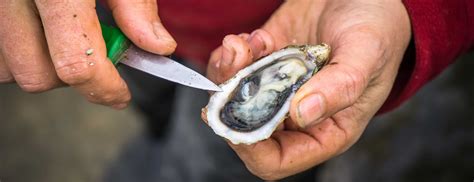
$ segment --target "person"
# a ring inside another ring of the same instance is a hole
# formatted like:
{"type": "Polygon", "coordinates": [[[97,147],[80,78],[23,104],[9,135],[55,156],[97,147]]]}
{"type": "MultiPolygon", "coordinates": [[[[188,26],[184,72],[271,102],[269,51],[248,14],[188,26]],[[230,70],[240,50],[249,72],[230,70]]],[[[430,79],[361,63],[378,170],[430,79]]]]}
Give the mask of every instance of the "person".
{"type": "MultiPolygon", "coordinates": [[[[323,42],[332,46],[331,62],[299,89],[291,103],[290,118],[286,120],[281,130],[275,132],[270,139],[251,145],[229,145],[237,154],[251,173],[263,179],[272,180],[279,179],[301,172],[319,164],[343,152],[356,142],[375,113],[387,112],[396,107],[411,96],[422,86],[437,75],[459,56],[471,48],[474,40],[474,2],[467,0],[452,1],[440,0],[426,2],[411,0],[377,0],[373,1],[353,0],[330,1],[326,0],[293,0],[285,1],[263,0],[254,2],[249,0],[209,1],[184,0],[180,1],[165,1],[143,0],[106,0],[107,5],[113,13],[116,23],[137,46],[154,53],[165,55],[173,53],[204,68],[210,51],[217,47],[210,55],[207,65],[207,76],[217,83],[221,83],[257,59],[290,44],[315,44],[323,42]],[[156,15],[160,7],[160,16],[156,15]]],[[[0,83],[14,82],[26,92],[41,92],[64,86],[71,86],[91,102],[106,105],[118,109],[126,108],[131,98],[127,86],[113,65],[106,59],[105,48],[95,10],[95,1],[22,0],[0,2],[0,51],[0,83]],[[85,53],[92,50],[92,54],[85,53]]]]}

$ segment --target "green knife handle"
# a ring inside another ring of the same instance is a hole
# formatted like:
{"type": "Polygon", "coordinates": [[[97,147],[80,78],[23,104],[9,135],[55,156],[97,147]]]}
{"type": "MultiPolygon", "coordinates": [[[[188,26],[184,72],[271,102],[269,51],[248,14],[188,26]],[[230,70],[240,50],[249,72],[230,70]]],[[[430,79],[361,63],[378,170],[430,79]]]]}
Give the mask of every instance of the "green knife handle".
{"type": "Polygon", "coordinates": [[[111,60],[114,65],[117,65],[121,56],[124,51],[128,49],[131,44],[130,40],[126,37],[124,33],[118,28],[106,25],[102,23],[101,22],[102,35],[106,44],[107,52],[107,57],[111,60]]]}

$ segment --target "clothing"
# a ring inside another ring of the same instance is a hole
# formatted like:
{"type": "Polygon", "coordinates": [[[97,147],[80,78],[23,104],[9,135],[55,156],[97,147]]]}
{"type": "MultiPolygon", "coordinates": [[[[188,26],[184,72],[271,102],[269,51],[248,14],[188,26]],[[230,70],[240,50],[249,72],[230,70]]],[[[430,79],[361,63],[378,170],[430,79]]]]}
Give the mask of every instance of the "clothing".
{"type": "Polygon", "coordinates": [[[171,34],[178,44],[175,54],[183,59],[194,61],[202,66],[207,64],[210,53],[222,43],[224,36],[231,34],[249,33],[263,25],[270,16],[279,6],[284,0],[227,0],[223,1],[219,0],[157,0],[159,9],[159,14],[164,25],[171,34]]]}

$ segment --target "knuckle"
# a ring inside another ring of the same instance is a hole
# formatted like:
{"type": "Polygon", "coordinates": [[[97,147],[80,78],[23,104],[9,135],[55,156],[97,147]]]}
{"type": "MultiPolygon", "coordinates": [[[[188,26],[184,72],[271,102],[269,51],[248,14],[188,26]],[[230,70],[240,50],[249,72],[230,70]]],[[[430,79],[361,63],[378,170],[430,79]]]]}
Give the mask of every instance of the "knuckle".
{"type": "Polygon", "coordinates": [[[90,102],[105,105],[115,105],[113,104],[128,102],[130,98],[130,96],[127,96],[123,97],[120,95],[113,93],[98,93],[90,92],[95,94],[92,95],[89,93],[88,99],[90,102]]]}
{"type": "Polygon", "coordinates": [[[129,90],[124,91],[124,93],[120,96],[118,97],[121,98],[121,101],[127,103],[131,101],[131,96],[129,92],[128,91],[129,90]]]}
{"type": "Polygon", "coordinates": [[[67,84],[72,85],[77,85],[82,84],[88,82],[93,79],[94,74],[92,68],[87,64],[89,63],[85,62],[81,61],[82,62],[72,62],[74,63],[64,65],[56,68],[56,71],[59,78],[67,84]]]}
{"type": "Polygon", "coordinates": [[[30,93],[37,93],[46,91],[52,89],[51,85],[46,83],[43,83],[39,82],[41,83],[37,83],[21,84],[19,85],[23,91],[30,93]]]}
{"type": "Polygon", "coordinates": [[[108,105],[114,104],[117,99],[118,99],[117,95],[113,94],[105,94],[101,96],[100,97],[99,99],[101,103],[108,105]]]}
{"type": "Polygon", "coordinates": [[[10,74],[8,74],[0,73],[0,83],[10,83],[14,81],[14,77],[10,74]]]}
{"type": "Polygon", "coordinates": [[[18,84],[23,91],[31,93],[37,93],[46,91],[51,89],[54,88],[55,84],[52,80],[53,79],[47,78],[50,76],[46,73],[22,73],[18,74],[15,74],[14,76],[18,84]]]}
{"type": "Polygon", "coordinates": [[[58,77],[67,84],[72,85],[76,85],[88,82],[94,77],[93,67],[89,66],[89,62],[97,62],[97,60],[89,60],[95,58],[91,57],[87,57],[84,53],[79,50],[57,50],[51,54],[52,58],[55,63],[55,66],[58,77]]]}
{"type": "Polygon", "coordinates": [[[252,34],[258,34],[258,36],[262,39],[264,47],[263,51],[263,55],[267,55],[271,53],[271,52],[275,50],[275,42],[274,38],[270,33],[263,29],[259,29],[253,32],[255,33],[252,34]]]}

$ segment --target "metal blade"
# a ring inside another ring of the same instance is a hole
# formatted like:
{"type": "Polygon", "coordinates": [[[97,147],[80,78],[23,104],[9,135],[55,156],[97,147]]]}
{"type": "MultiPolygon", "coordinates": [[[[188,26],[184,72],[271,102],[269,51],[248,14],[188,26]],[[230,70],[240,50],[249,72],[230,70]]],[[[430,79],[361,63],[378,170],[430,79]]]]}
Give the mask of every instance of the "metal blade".
{"type": "Polygon", "coordinates": [[[132,46],[125,52],[123,57],[119,62],[131,67],[161,78],[174,82],[187,86],[205,90],[216,91],[222,91],[221,88],[205,77],[193,70],[180,64],[172,59],[145,51],[139,48],[134,45],[130,45],[132,46]]]}

